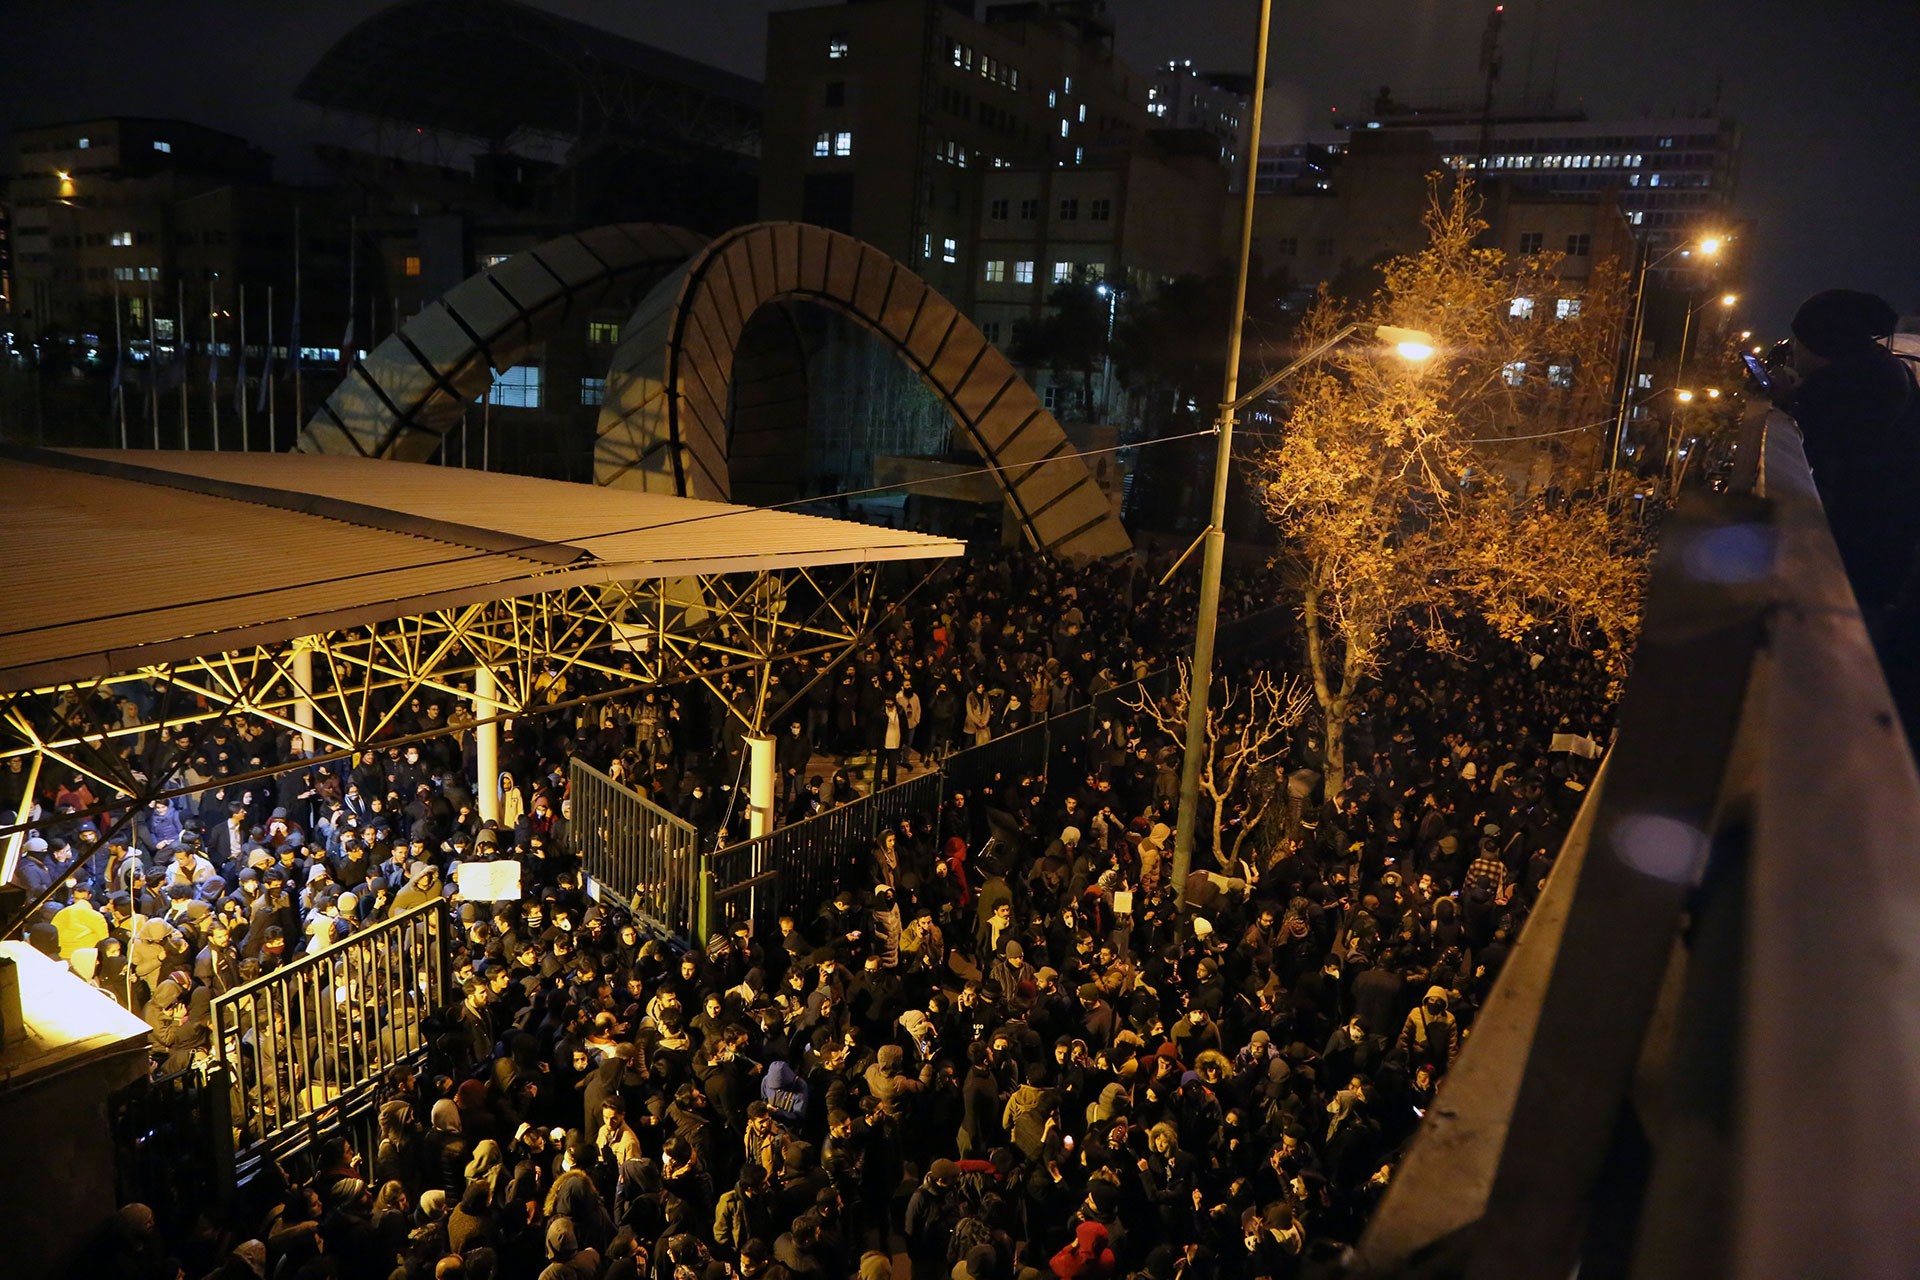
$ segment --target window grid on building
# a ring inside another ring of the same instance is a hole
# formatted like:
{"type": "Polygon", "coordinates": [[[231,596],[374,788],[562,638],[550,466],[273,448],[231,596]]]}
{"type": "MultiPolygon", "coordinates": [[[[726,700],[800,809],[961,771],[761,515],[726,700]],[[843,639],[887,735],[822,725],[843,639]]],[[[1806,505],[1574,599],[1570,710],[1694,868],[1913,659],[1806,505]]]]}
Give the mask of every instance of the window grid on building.
{"type": "Polygon", "coordinates": [[[541,368],[537,365],[516,365],[494,374],[494,380],[488,394],[489,403],[502,407],[540,408],[541,368]]]}

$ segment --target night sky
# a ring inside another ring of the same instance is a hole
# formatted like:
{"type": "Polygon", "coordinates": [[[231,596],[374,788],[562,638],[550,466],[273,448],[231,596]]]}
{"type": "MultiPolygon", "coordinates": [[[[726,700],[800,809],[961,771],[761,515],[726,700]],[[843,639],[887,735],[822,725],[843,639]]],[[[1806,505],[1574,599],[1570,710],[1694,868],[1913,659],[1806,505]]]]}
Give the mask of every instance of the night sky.
{"type": "MultiPolygon", "coordinates": [[[[1746,133],[1737,212],[1760,223],[1741,326],[1781,333],[1800,297],[1841,284],[1878,291],[1908,314],[1920,308],[1920,0],[1516,0],[1508,5],[1505,87],[1556,85],[1561,105],[1582,105],[1594,116],[1719,109],[1739,119],[1746,133]]],[[[331,40],[384,5],[384,0],[168,0],[22,0],[0,54],[0,128],[119,113],[180,117],[243,135],[275,151],[281,178],[312,177],[303,144],[339,133],[336,125],[291,98],[293,86],[331,40]]],[[[1327,107],[1358,110],[1383,83],[1404,99],[1473,85],[1486,0],[1276,0],[1268,138],[1286,137],[1328,119],[1327,107]]],[[[794,0],[540,0],[543,7],[757,78],[762,72],[765,14],[794,0]]],[[[1257,0],[1110,0],[1123,56],[1139,68],[1175,56],[1217,69],[1248,70],[1257,0]]]]}

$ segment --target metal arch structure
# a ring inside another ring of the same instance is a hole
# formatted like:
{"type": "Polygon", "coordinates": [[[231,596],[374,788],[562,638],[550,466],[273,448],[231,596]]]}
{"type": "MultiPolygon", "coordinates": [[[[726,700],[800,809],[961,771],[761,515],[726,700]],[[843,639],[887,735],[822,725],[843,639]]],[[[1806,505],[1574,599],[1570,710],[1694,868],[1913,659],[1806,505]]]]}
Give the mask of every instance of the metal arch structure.
{"type": "Polygon", "coordinates": [[[460,424],[464,409],[490,387],[492,374],[520,362],[530,349],[554,336],[568,320],[596,307],[617,291],[642,285],[675,269],[707,241],[701,234],[667,224],[613,224],[549,240],[474,275],[422,310],[353,366],[345,379],[302,428],[299,450],[420,462],[431,458],[446,434],[460,424]]]}
{"type": "Polygon", "coordinates": [[[756,223],[724,234],[656,286],[625,327],[608,379],[596,440],[595,481],[728,501],[794,476],[805,427],[804,353],[795,330],[777,320],[784,303],[805,302],[835,309],[887,343],[935,393],[990,468],[1035,548],[1076,559],[1124,554],[1132,543],[1103,491],[1060,427],[1013,365],[960,310],[905,265],[856,238],[806,223],[756,223]]]}

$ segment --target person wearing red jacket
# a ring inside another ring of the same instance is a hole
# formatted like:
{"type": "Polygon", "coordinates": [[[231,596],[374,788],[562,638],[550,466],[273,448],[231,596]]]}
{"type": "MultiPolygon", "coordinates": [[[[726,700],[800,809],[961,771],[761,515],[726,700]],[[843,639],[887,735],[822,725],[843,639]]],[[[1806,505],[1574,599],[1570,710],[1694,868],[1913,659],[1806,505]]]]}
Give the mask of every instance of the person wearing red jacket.
{"type": "Polygon", "coordinates": [[[1077,1226],[1074,1240],[1053,1256],[1049,1267],[1060,1280],[1110,1280],[1115,1271],[1115,1256],[1108,1244],[1108,1232],[1104,1226],[1096,1222],[1082,1222],[1077,1226]]]}

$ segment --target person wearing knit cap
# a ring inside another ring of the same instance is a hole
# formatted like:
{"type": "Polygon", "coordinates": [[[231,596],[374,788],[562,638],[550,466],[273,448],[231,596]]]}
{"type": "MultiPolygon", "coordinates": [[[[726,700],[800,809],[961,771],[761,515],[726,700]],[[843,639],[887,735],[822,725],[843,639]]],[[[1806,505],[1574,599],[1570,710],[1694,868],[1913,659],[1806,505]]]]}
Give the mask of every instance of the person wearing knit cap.
{"type": "Polygon", "coordinates": [[[1912,362],[1902,360],[1882,343],[1897,328],[1898,314],[1882,298],[1852,290],[1834,289],[1810,297],[1793,317],[1793,371],[1780,373],[1776,396],[1798,424],[1829,525],[1856,595],[1871,624],[1910,578],[1916,543],[1920,543],[1920,506],[1911,497],[1920,487],[1920,392],[1912,362]]]}

